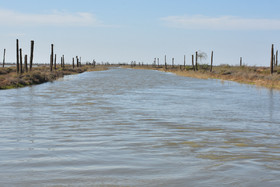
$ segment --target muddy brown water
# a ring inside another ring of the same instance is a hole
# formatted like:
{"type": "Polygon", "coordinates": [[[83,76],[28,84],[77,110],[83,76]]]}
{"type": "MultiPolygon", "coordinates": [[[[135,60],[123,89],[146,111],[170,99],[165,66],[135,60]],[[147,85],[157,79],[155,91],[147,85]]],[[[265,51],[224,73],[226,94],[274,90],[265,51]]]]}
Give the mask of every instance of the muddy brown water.
{"type": "Polygon", "coordinates": [[[24,88],[0,91],[0,186],[186,186],[280,186],[280,95],[279,91],[231,82],[215,80],[203,80],[176,76],[169,73],[147,70],[136,70],[116,68],[107,71],[93,72],[87,72],[82,74],[67,76],[57,81],[24,88]]]}

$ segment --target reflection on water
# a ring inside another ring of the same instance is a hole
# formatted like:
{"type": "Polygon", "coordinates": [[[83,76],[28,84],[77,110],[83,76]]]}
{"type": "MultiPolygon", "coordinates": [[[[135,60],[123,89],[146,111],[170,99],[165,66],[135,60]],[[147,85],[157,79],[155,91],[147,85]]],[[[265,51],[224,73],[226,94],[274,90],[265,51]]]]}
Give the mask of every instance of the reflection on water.
{"type": "Polygon", "coordinates": [[[280,186],[280,114],[280,95],[279,91],[258,88],[231,82],[221,83],[215,80],[202,80],[176,76],[172,74],[154,71],[122,69],[117,68],[102,72],[89,72],[77,75],[68,76],[52,83],[18,89],[1,91],[0,112],[1,116],[0,131],[0,186],[146,186],[280,186]]]}

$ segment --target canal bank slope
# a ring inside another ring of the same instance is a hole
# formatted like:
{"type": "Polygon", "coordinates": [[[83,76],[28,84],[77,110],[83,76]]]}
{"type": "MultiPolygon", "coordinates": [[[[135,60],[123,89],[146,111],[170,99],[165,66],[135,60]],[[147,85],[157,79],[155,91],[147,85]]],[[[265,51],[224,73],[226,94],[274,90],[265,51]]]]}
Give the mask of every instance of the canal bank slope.
{"type": "Polygon", "coordinates": [[[144,69],[156,70],[161,71],[174,73],[179,76],[183,76],[196,78],[203,79],[218,79],[238,82],[242,83],[255,85],[273,89],[280,89],[280,68],[276,67],[273,74],[270,74],[270,68],[265,67],[245,66],[233,66],[225,65],[217,66],[213,67],[212,72],[210,72],[210,66],[205,65],[203,66],[199,66],[197,71],[194,71],[191,66],[182,67],[184,66],[168,66],[166,69],[163,65],[158,67],[149,65],[149,66],[145,65],[143,66],[124,66],[125,68],[144,69]]]}
{"type": "Polygon", "coordinates": [[[19,74],[16,73],[16,68],[14,67],[0,68],[0,90],[3,89],[9,89],[16,88],[33,85],[53,81],[65,75],[68,75],[82,73],[88,71],[99,71],[106,70],[109,68],[105,66],[96,66],[94,67],[90,65],[85,65],[81,67],[72,68],[72,66],[66,64],[65,68],[57,68],[56,70],[50,71],[50,67],[46,66],[33,67],[31,72],[30,72],[19,74]]]}

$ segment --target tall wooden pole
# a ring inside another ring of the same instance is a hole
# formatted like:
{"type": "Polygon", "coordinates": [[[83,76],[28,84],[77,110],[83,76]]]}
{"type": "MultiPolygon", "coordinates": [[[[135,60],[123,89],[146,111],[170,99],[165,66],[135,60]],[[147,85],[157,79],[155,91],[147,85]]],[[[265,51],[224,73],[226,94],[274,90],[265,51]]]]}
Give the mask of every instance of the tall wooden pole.
{"type": "Polygon", "coordinates": [[[166,54],[165,57],[165,69],[167,69],[167,63],[166,54]]]}
{"type": "Polygon", "coordinates": [[[79,59],[77,55],[76,58],[77,67],[79,67],[79,59]]]}
{"type": "Polygon", "coordinates": [[[54,69],[56,70],[57,69],[56,64],[56,59],[57,55],[55,53],[54,62],[54,69]]]}
{"type": "Polygon", "coordinates": [[[276,68],[278,65],[278,49],[276,52],[276,68]]]}
{"type": "Polygon", "coordinates": [[[54,70],[53,69],[53,46],[55,45],[51,44],[51,49],[50,62],[50,71],[54,70]]]}
{"type": "Polygon", "coordinates": [[[72,66],[74,70],[75,67],[74,58],[72,58],[72,66]]]}
{"type": "Polygon", "coordinates": [[[172,58],[172,66],[174,69],[174,58],[172,58]]]}
{"type": "Polygon", "coordinates": [[[192,55],[192,63],[193,71],[195,71],[194,60],[194,55],[192,55]]]}
{"type": "Polygon", "coordinates": [[[213,62],[213,50],[211,53],[211,63],[210,72],[212,72],[213,62]]]}
{"type": "Polygon", "coordinates": [[[198,70],[198,52],[196,50],[195,63],[195,68],[197,72],[198,70]]]}
{"type": "Polygon", "coordinates": [[[240,57],[240,68],[242,65],[242,61],[243,61],[242,57],[240,57]]]}
{"type": "Polygon", "coordinates": [[[24,73],[23,72],[23,63],[22,60],[23,62],[22,55],[22,49],[20,47],[20,74],[24,73]]]}
{"type": "Polygon", "coordinates": [[[5,65],[5,59],[6,49],[4,49],[3,60],[3,69],[5,65]]]}
{"type": "Polygon", "coordinates": [[[16,43],[16,72],[19,73],[19,41],[17,38],[16,43]]]}
{"type": "Polygon", "coordinates": [[[270,70],[271,74],[273,74],[273,68],[274,54],[274,44],[272,44],[271,53],[271,57],[270,70]]]}
{"type": "Polygon", "coordinates": [[[28,70],[27,57],[27,55],[25,55],[24,60],[25,71],[27,74],[28,70]]]}
{"type": "Polygon", "coordinates": [[[31,40],[31,46],[30,59],[30,69],[29,67],[30,71],[32,71],[33,60],[34,46],[34,42],[35,41],[31,40]]]}
{"type": "Polygon", "coordinates": [[[63,68],[65,68],[65,63],[64,54],[62,57],[63,64],[63,68]]]}

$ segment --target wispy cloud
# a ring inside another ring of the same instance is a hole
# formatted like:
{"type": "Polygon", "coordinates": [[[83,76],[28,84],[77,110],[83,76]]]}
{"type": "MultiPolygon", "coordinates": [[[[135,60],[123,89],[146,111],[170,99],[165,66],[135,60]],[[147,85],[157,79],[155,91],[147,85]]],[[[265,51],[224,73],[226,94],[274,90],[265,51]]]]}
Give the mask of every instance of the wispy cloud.
{"type": "Polygon", "coordinates": [[[0,9],[0,22],[1,26],[18,26],[22,25],[27,26],[105,26],[102,22],[97,19],[93,14],[85,12],[74,12],[76,13],[63,12],[55,11],[48,14],[40,14],[22,13],[14,11],[2,9],[0,9]]]}
{"type": "Polygon", "coordinates": [[[194,16],[170,16],[162,18],[161,19],[167,26],[172,27],[190,29],[195,29],[216,30],[280,30],[280,19],[265,19],[245,18],[229,16],[213,17],[209,17],[200,15],[196,15],[194,16]]]}

